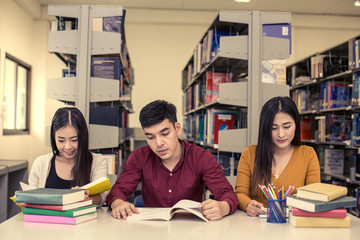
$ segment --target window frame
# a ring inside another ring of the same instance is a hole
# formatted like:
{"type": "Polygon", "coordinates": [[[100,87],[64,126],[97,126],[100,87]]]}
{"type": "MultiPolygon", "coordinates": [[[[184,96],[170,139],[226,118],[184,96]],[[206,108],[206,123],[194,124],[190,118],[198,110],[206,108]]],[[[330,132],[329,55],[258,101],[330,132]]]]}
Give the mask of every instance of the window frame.
{"type": "MultiPolygon", "coordinates": [[[[3,131],[3,136],[10,135],[21,135],[30,134],[30,105],[31,83],[31,66],[23,61],[15,57],[8,53],[5,53],[5,58],[4,65],[5,65],[7,60],[13,61],[16,65],[16,82],[17,80],[18,74],[18,67],[20,66],[26,69],[27,70],[26,79],[26,105],[25,124],[25,128],[23,129],[8,129],[4,128],[4,122],[2,122],[2,126],[1,127],[3,131]]],[[[4,73],[4,89],[5,89],[5,86],[6,70],[4,66],[5,75],[4,73]]],[[[15,101],[15,103],[15,119],[16,117],[16,111],[17,105],[15,101]]],[[[17,81],[16,83],[16,91],[17,93],[18,83],[17,81]]],[[[5,98],[5,90],[4,90],[3,94],[5,98]]]]}

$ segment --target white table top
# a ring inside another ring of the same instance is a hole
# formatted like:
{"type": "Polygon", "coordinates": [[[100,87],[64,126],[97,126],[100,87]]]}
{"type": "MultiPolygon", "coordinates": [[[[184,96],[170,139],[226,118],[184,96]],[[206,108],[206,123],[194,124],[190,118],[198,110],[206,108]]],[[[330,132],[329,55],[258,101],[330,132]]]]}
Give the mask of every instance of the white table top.
{"type": "Polygon", "coordinates": [[[104,239],[108,240],[110,239],[123,240],[180,239],[182,240],[193,239],[199,240],[204,239],[208,240],[239,239],[294,239],[304,240],[320,239],[333,240],[360,239],[360,219],[350,215],[351,219],[351,228],[294,228],[289,223],[281,224],[266,223],[266,219],[247,216],[244,212],[240,211],[219,221],[211,222],[206,222],[194,216],[183,215],[175,216],[170,222],[162,221],[141,221],[135,222],[114,219],[107,210],[107,208],[101,208],[98,212],[98,219],[76,225],[49,224],[24,222],[22,213],[0,224],[0,239],[9,239],[14,240],[33,239],[39,240],[43,239],[52,240],[61,239],[65,240],[78,239],[95,240],[104,239]]]}

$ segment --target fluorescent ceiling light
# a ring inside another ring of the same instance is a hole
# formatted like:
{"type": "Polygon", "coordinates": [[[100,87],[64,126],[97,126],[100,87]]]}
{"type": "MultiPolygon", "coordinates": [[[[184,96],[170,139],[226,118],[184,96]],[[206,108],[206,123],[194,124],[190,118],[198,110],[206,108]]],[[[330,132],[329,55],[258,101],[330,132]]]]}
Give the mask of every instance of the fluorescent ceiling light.
{"type": "MultiPolygon", "coordinates": [[[[250,0],[233,0],[236,2],[250,2],[250,0]]],[[[356,0],[358,1],[360,0],[356,0]]]]}
{"type": "Polygon", "coordinates": [[[355,6],[359,7],[360,5],[360,0],[354,0],[354,6],[355,6]]]}

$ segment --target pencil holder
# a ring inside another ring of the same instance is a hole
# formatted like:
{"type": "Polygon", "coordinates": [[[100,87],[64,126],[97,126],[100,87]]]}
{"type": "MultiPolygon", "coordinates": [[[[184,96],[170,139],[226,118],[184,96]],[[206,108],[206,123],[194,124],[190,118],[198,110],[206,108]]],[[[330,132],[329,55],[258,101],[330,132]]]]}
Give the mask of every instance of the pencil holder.
{"type": "Polygon", "coordinates": [[[271,199],[267,199],[267,222],[274,223],[286,223],[286,199],[281,199],[277,200],[271,199]]]}

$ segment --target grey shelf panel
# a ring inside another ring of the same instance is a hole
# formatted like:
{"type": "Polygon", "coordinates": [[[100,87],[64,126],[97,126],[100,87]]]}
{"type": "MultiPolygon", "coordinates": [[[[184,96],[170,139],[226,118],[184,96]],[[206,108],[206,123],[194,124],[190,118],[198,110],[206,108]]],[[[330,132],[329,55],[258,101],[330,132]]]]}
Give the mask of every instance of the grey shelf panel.
{"type": "Polygon", "coordinates": [[[247,99],[247,82],[236,82],[234,83],[221,83],[219,86],[219,103],[222,104],[247,107],[248,100],[247,99]]]}
{"type": "Polygon", "coordinates": [[[96,5],[94,6],[90,6],[90,10],[92,15],[92,17],[105,17],[118,16],[122,16],[123,14],[123,7],[121,6],[112,6],[100,5],[96,5]]]}
{"type": "Polygon", "coordinates": [[[219,131],[219,140],[218,149],[221,151],[231,152],[240,153],[247,147],[247,129],[233,129],[229,130],[225,130],[219,131]]]}
{"type": "MultiPolygon", "coordinates": [[[[90,78],[91,80],[90,98],[90,102],[96,102],[119,101],[121,97],[119,96],[120,90],[120,80],[113,79],[95,78],[90,78]]],[[[47,93],[47,97],[53,99],[57,99],[62,101],[71,102],[76,102],[76,85],[77,77],[71,77],[69,78],[56,78],[48,79],[47,93]]]]}
{"type": "Polygon", "coordinates": [[[228,37],[221,37],[220,40],[220,49],[218,54],[220,57],[224,57],[238,59],[248,59],[248,40],[247,36],[230,36],[228,37]]]}
{"type": "Polygon", "coordinates": [[[263,36],[263,47],[262,60],[282,59],[286,59],[289,58],[290,54],[290,40],[287,39],[270,37],[263,36]]]}
{"type": "Polygon", "coordinates": [[[289,86],[287,85],[280,85],[268,83],[262,83],[263,94],[260,97],[262,105],[272,98],[278,96],[289,96],[289,86]]]}
{"type": "Polygon", "coordinates": [[[113,126],[100,125],[90,124],[89,127],[89,148],[92,149],[97,149],[108,148],[117,147],[126,140],[126,129],[113,126]]]}
{"type": "Polygon", "coordinates": [[[122,37],[120,33],[110,32],[106,32],[94,31],[92,32],[91,51],[92,55],[111,54],[119,54],[121,53],[122,37]]]}
{"type": "Polygon", "coordinates": [[[48,14],[52,16],[60,16],[74,18],[80,18],[81,12],[81,6],[69,5],[49,5],[48,8],[48,14]]]}
{"type": "Polygon", "coordinates": [[[67,31],[50,31],[49,34],[49,41],[48,50],[51,52],[59,52],[65,54],[72,54],[76,55],[78,52],[77,44],[78,34],[78,30],[71,30],[67,31]]]}

